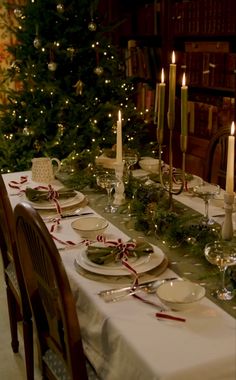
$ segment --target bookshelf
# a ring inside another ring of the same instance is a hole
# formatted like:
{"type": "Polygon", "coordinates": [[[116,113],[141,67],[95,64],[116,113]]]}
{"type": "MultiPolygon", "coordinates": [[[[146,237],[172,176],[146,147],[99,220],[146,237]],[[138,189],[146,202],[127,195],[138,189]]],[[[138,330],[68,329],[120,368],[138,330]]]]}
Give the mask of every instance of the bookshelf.
{"type": "MultiPolygon", "coordinates": [[[[204,170],[206,153],[210,139],[218,129],[230,125],[232,121],[236,119],[236,108],[235,104],[236,84],[236,0],[115,0],[109,0],[113,5],[113,19],[124,19],[115,34],[116,41],[123,50],[128,63],[127,75],[136,76],[138,89],[137,104],[139,108],[150,106],[154,108],[156,82],[160,82],[160,74],[162,66],[168,73],[172,50],[175,50],[177,69],[176,114],[174,131],[176,138],[176,150],[174,160],[175,166],[181,166],[181,157],[178,153],[179,149],[178,145],[180,130],[180,89],[183,72],[186,72],[187,84],[189,89],[188,116],[189,133],[186,160],[186,170],[202,177],[204,170]]],[[[168,158],[168,153],[164,152],[164,159],[168,158]]],[[[169,131],[166,124],[165,130],[169,131]]]]}

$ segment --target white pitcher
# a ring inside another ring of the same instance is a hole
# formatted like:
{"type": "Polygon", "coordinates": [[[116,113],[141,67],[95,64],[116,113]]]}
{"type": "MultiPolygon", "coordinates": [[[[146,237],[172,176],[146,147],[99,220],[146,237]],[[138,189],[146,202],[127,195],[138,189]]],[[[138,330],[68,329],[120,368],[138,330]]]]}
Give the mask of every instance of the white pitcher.
{"type": "Polygon", "coordinates": [[[48,184],[55,179],[55,174],[59,172],[61,165],[60,161],[56,158],[42,157],[38,158],[36,158],[32,159],[32,180],[36,182],[39,182],[48,183],[48,184]],[[56,164],[56,166],[53,165],[54,161],[56,164]]]}

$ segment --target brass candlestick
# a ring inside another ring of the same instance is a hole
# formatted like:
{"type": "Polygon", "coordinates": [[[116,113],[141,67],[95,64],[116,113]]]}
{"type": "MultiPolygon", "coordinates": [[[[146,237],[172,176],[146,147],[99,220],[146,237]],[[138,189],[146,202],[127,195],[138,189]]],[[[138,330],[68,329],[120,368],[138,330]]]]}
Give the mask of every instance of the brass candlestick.
{"type": "MultiPolygon", "coordinates": [[[[178,182],[180,186],[176,189],[173,189],[173,181],[174,177],[173,170],[173,144],[172,146],[173,138],[174,116],[168,113],[168,117],[169,137],[169,176],[168,185],[164,183],[161,169],[160,170],[160,182],[162,187],[168,192],[169,196],[169,208],[172,209],[173,203],[172,201],[173,195],[177,195],[182,192],[185,185],[185,155],[187,148],[187,136],[180,135],[180,143],[182,154],[182,167],[180,180],[178,182]]],[[[161,168],[161,158],[163,139],[163,130],[158,128],[157,129],[157,138],[159,149],[159,167],[161,168]]]]}
{"type": "Polygon", "coordinates": [[[222,227],[222,239],[225,240],[232,240],[234,232],[233,229],[233,223],[232,218],[234,199],[234,193],[225,193],[224,196],[224,200],[225,218],[222,227]]]}

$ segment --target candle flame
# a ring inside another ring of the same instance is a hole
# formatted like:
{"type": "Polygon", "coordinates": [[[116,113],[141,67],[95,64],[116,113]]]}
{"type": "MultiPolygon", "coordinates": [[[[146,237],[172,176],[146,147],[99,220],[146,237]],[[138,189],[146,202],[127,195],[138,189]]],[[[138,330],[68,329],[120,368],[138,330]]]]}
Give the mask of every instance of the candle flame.
{"type": "Polygon", "coordinates": [[[182,84],[182,86],[185,86],[186,84],[186,78],[185,73],[183,73],[182,84]]]}
{"type": "Polygon", "coordinates": [[[175,52],[173,50],[172,55],[172,62],[174,65],[175,61],[175,52]]]}
{"type": "Polygon", "coordinates": [[[161,76],[161,83],[164,83],[164,70],[162,67],[161,76]]]}
{"type": "Polygon", "coordinates": [[[235,124],[236,123],[232,122],[231,127],[231,135],[234,135],[235,131],[235,124]]]}

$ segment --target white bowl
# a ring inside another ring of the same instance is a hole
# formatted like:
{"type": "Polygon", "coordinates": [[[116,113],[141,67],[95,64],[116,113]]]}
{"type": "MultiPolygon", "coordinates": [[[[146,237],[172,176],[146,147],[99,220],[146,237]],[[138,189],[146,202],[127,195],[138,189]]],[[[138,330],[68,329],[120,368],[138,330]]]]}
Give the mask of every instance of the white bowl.
{"type": "Polygon", "coordinates": [[[142,169],[148,172],[155,173],[159,173],[159,160],[154,158],[144,158],[139,161],[139,164],[142,169]]]}
{"type": "Polygon", "coordinates": [[[102,235],[106,229],[108,225],[108,222],[103,218],[95,216],[90,216],[92,217],[81,217],[78,219],[74,220],[71,224],[72,228],[77,232],[81,235],[79,236],[92,240],[96,239],[97,235],[102,235]]]}
{"type": "Polygon", "coordinates": [[[188,281],[178,280],[174,280],[176,281],[171,281],[165,282],[157,288],[157,295],[162,302],[174,310],[184,310],[193,307],[195,303],[202,299],[205,295],[205,288],[195,283],[188,281]]]}

